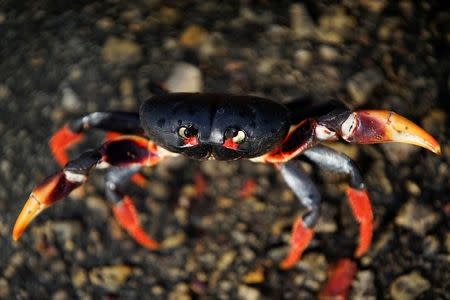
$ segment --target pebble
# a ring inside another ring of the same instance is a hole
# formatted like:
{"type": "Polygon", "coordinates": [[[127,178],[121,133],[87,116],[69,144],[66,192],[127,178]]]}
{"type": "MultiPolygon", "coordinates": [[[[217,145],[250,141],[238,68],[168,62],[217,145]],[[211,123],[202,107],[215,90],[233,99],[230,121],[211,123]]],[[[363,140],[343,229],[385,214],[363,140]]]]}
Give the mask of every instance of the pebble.
{"type": "Polygon", "coordinates": [[[350,299],[355,300],[376,300],[376,290],[375,286],[374,281],[375,280],[374,275],[371,271],[359,271],[356,276],[356,278],[353,283],[351,292],[350,299]]]}
{"type": "Polygon", "coordinates": [[[0,84],[0,100],[1,100],[5,99],[11,95],[11,92],[8,86],[4,84],[0,84]]]}
{"type": "Polygon", "coordinates": [[[7,299],[8,295],[9,297],[10,290],[8,281],[4,278],[0,278],[0,299],[7,299]]]}
{"type": "Polygon", "coordinates": [[[264,268],[262,266],[258,266],[253,270],[247,273],[243,276],[243,282],[247,284],[258,284],[264,282],[265,278],[264,272],[264,268]]]}
{"type": "Polygon", "coordinates": [[[317,253],[309,253],[302,257],[302,258],[296,267],[302,272],[294,278],[294,282],[299,286],[303,286],[313,291],[318,291],[323,283],[324,283],[327,277],[328,264],[324,255],[317,253]]]}
{"type": "Polygon", "coordinates": [[[63,241],[72,240],[77,236],[81,236],[81,225],[79,222],[75,221],[51,221],[49,226],[50,228],[54,233],[57,238],[63,241]]]}
{"type": "Polygon", "coordinates": [[[61,103],[64,109],[65,109],[70,112],[75,112],[79,110],[81,106],[81,102],[78,96],[70,87],[66,86],[62,88],[62,98],[61,103]]]}
{"type": "Polygon", "coordinates": [[[339,53],[337,49],[331,46],[326,45],[322,45],[319,49],[319,53],[320,55],[325,61],[332,62],[336,61],[339,57],[339,53]]]}
{"type": "Polygon", "coordinates": [[[289,10],[290,16],[290,20],[291,28],[295,35],[300,38],[304,38],[311,37],[314,33],[315,28],[314,23],[307,9],[303,4],[297,3],[291,5],[289,10]]]}
{"type": "Polygon", "coordinates": [[[133,269],[131,267],[124,265],[115,265],[111,266],[105,266],[99,267],[92,269],[89,273],[89,278],[92,283],[101,287],[111,292],[115,292],[119,290],[123,285],[132,273],[133,269]]]}
{"type": "Polygon", "coordinates": [[[88,196],[86,200],[86,204],[88,209],[92,211],[99,219],[104,220],[108,218],[110,214],[110,209],[105,199],[95,196],[88,196]]]}
{"type": "Polygon", "coordinates": [[[102,30],[107,31],[111,29],[114,25],[114,21],[112,18],[108,17],[104,17],[100,19],[96,22],[97,29],[98,28],[102,30]]]}
{"type": "Polygon", "coordinates": [[[198,25],[192,25],[188,27],[182,32],[182,33],[180,37],[180,44],[185,47],[192,48],[196,48],[200,46],[203,42],[205,42],[208,36],[208,31],[204,28],[198,25]]]}
{"type": "Polygon", "coordinates": [[[416,271],[412,271],[414,272],[397,277],[392,283],[389,288],[392,299],[397,300],[411,300],[415,299],[422,293],[429,289],[431,285],[430,285],[429,281],[422,277],[420,273],[416,271]]]}
{"type": "Polygon", "coordinates": [[[363,105],[369,98],[374,90],[382,84],[384,80],[384,78],[381,72],[375,69],[368,69],[363,71],[362,71],[355,74],[348,80],[347,85],[347,90],[351,97],[352,103],[356,105],[363,105]]]}
{"type": "Polygon", "coordinates": [[[329,7],[327,13],[323,14],[319,19],[319,27],[317,31],[317,38],[324,42],[336,44],[341,44],[349,33],[353,31],[357,23],[356,19],[352,16],[348,14],[345,9],[341,6],[336,5],[329,7]]]}
{"type": "Polygon", "coordinates": [[[87,272],[84,270],[80,268],[75,268],[71,273],[71,281],[74,287],[79,288],[86,284],[88,278],[87,277],[87,272]]]}
{"type": "Polygon", "coordinates": [[[249,287],[250,286],[244,285],[239,285],[238,290],[238,298],[244,300],[257,300],[261,298],[260,292],[257,289],[249,287]]]}
{"type": "Polygon", "coordinates": [[[186,240],[186,234],[183,232],[180,232],[173,234],[168,237],[162,241],[161,246],[163,249],[167,249],[176,248],[182,245],[186,240]]]}
{"type": "Polygon", "coordinates": [[[203,89],[203,81],[202,74],[199,68],[193,65],[184,62],[180,62],[175,65],[169,77],[165,83],[166,88],[171,92],[201,92],[203,89]]]}
{"type": "Polygon", "coordinates": [[[178,283],[174,288],[169,294],[168,297],[169,300],[190,300],[191,298],[191,296],[189,294],[189,285],[185,283],[178,283]]]}
{"type": "Polygon", "coordinates": [[[413,154],[418,152],[422,149],[421,148],[413,145],[408,144],[396,143],[385,143],[380,146],[385,150],[385,151],[387,159],[394,164],[399,164],[399,163],[408,161],[413,154]]]}
{"type": "Polygon", "coordinates": [[[411,200],[404,204],[399,213],[396,217],[395,220],[396,225],[406,228],[411,230],[419,235],[423,236],[431,229],[436,225],[439,220],[439,214],[435,212],[427,206],[412,200],[411,200]]]}
{"type": "Polygon", "coordinates": [[[387,0],[361,0],[360,3],[361,5],[370,11],[377,14],[383,11],[383,10],[387,4],[387,0]]]}
{"type": "Polygon", "coordinates": [[[300,49],[295,52],[295,60],[298,65],[305,68],[309,66],[311,64],[313,56],[310,50],[300,49]]]}
{"type": "Polygon", "coordinates": [[[142,58],[142,50],[141,46],[132,40],[116,38],[117,37],[109,37],[105,43],[102,50],[102,59],[108,63],[117,64],[134,64],[139,62],[142,58]]]}

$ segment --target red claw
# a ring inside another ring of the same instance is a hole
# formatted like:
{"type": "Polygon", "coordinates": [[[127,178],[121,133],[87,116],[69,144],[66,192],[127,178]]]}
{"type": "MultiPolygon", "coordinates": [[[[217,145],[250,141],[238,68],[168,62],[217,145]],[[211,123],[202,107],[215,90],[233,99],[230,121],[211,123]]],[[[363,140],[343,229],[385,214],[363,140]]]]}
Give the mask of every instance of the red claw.
{"type": "Polygon", "coordinates": [[[52,137],[49,142],[50,147],[54,157],[60,166],[64,166],[69,160],[66,150],[68,149],[73,145],[79,142],[83,139],[83,134],[74,132],[70,129],[68,125],[65,126],[58,130],[52,137]]]}
{"type": "Polygon", "coordinates": [[[299,217],[295,222],[292,229],[291,242],[291,248],[289,253],[287,257],[281,262],[280,267],[283,269],[287,269],[293,267],[298,260],[300,259],[303,252],[307,247],[313,238],[314,232],[312,229],[306,227],[302,221],[299,217]]]}
{"type": "Polygon", "coordinates": [[[139,221],[136,208],[132,200],[129,196],[124,196],[121,202],[117,203],[113,208],[114,215],[119,224],[133,237],[133,239],[141,245],[151,250],[159,249],[159,243],[149,236],[143,229],[139,221]]]}
{"type": "Polygon", "coordinates": [[[347,197],[353,213],[356,219],[360,224],[360,239],[359,244],[355,252],[355,256],[359,257],[365,254],[368,250],[371,244],[372,239],[373,227],[373,214],[371,205],[367,191],[364,189],[360,190],[352,188],[347,189],[347,197]]]}
{"type": "Polygon", "coordinates": [[[336,263],[336,264],[331,270],[329,274],[329,278],[325,286],[322,290],[319,296],[319,300],[342,300],[347,299],[348,293],[350,289],[353,279],[357,270],[357,267],[355,263],[349,259],[342,259],[336,263]]]}

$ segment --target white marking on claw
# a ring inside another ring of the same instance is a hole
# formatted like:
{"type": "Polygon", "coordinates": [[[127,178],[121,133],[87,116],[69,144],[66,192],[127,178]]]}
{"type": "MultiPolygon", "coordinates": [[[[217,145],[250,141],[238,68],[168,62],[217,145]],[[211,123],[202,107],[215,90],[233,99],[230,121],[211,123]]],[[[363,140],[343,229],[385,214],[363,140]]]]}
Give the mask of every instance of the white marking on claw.
{"type": "Polygon", "coordinates": [[[67,170],[63,172],[67,180],[74,183],[77,183],[86,181],[87,177],[86,175],[80,174],[78,174],[67,170]]]}
{"type": "Polygon", "coordinates": [[[351,113],[345,122],[341,125],[342,138],[345,140],[348,140],[354,133],[357,127],[357,122],[356,113],[351,113]]]}
{"type": "Polygon", "coordinates": [[[321,125],[317,125],[315,129],[315,134],[318,139],[323,141],[332,139],[336,137],[336,133],[333,131],[332,131],[326,127],[321,125]]]}
{"type": "Polygon", "coordinates": [[[111,165],[105,161],[100,161],[96,166],[96,168],[100,169],[104,169],[109,167],[111,165]]]}

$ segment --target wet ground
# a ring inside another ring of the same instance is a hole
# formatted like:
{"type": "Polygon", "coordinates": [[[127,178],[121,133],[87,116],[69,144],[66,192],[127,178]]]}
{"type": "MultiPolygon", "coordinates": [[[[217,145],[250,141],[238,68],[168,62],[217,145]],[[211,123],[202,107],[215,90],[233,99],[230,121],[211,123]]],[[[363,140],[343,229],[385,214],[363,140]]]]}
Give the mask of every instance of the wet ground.
{"type": "MultiPolygon", "coordinates": [[[[84,187],[40,216],[19,242],[12,243],[11,231],[16,217],[34,185],[58,168],[46,144],[51,134],[70,119],[95,110],[135,110],[150,95],[149,86],[154,82],[165,82],[173,90],[185,89],[261,95],[283,101],[310,94],[316,99],[337,98],[354,107],[391,109],[417,122],[441,141],[443,155],[439,157],[418,148],[403,145],[363,146],[336,144],[337,148],[354,158],[362,170],[371,195],[376,221],[374,243],[368,254],[356,262],[358,270],[350,288],[351,299],[448,299],[450,294],[449,167],[449,68],[450,14],[439,1],[342,1],[306,1],[302,5],[285,1],[242,1],[238,3],[203,1],[115,1],[0,1],[0,131],[2,144],[0,158],[0,298],[33,299],[96,299],[100,297],[107,299],[315,299],[325,284],[328,270],[343,257],[351,258],[357,241],[357,226],[345,201],[345,180],[306,166],[319,185],[324,199],[322,214],[315,237],[300,263],[288,271],[279,270],[278,264],[286,253],[291,224],[299,211],[297,202],[280,177],[270,166],[241,162],[224,163],[212,162],[197,163],[181,159],[166,162],[146,173],[150,180],[145,190],[131,186],[130,191],[138,204],[145,229],[163,242],[163,250],[150,252],[135,244],[116,224],[103,195],[103,172],[95,172],[84,187]],[[239,192],[246,180],[254,180],[257,186],[252,195],[240,196],[239,192]],[[199,177],[208,181],[204,193],[198,196],[199,177]]],[[[75,154],[100,142],[103,136],[93,133],[85,144],[73,150],[75,154]]]]}

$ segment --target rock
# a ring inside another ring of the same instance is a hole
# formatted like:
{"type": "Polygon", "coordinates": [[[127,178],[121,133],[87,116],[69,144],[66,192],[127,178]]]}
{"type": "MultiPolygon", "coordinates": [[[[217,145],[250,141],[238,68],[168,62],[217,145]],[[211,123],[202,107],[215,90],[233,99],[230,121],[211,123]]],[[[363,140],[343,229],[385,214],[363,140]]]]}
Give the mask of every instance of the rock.
{"type": "Polygon", "coordinates": [[[96,22],[97,29],[98,28],[104,31],[107,31],[113,28],[114,24],[114,20],[112,18],[108,17],[104,17],[100,19],[96,22]]]}
{"type": "Polygon", "coordinates": [[[11,95],[11,91],[8,86],[4,84],[0,84],[0,100],[1,100],[5,99],[11,95]]]}
{"type": "Polygon", "coordinates": [[[300,38],[304,38],[311,37],[314,33],[315,28],[314,23],[308,12],[306,7],[303,4],[297,3],[291,5],[289,10],[290,18],[291,28],[295,35],[300,38]]]}
{"type": "Polygon", "coordinates": [[[185,242],[186,238],[186,234],[183,232],[179,232],[174,234],[173,234],[168,237],[162,241],[161,245],[162,249],[167,249],[176,248],[180,246],[185,242]]]}
{"type": "Polygon", "coordinates": [[[331,46],[326,45],[322,45],[319,49],[319,53],[320,55],[325,61],[332,62],[336,61],[339,57],[339,53],[337,49],[331,46]]]}
{"type": "Polygon", "coordinates": [[[304,68],[309,66],[311,64],[313,56],[310,50],[300,49],[295,52],[295,60],[296,62],[299,66],[304,68]]]}
{"type": "Polygon", "coordinates": [[[186,63],[182,62],[175,65],[170,75],[165,84],[167,89],[171,92],[201,92],[203,89],[203,83],[202,74],[199,68],[191,64],[186,63]]]}
{"type": "Polygon", "coordinates": [[[387,3],[387,1],[385,0],[361,0],[360,3],[362,6],[366,8],[370,11],[377,14],[381,12],[385,7],[387,3]]]}
{"type": "Polygon", "coordinates": [[[51,221],[49,226],[52,231],[53,231],[55,235],[59,240],[64,241],[73,240],[76,236],[80,236],[81,234],[81,225],[79,222],[75,221],[51,221]]]}
{"type": "Polygon", "coordinates": [[[421,150],[420,147],[414,146],[414,145],[398,143],[385,143],[381,145],[381,146],[385,151],[387,159],[394,164],[399,164],[399,163],[408,161],[413,154],[418,152],[421,150]]]}
{"type": "Polygon", "coordinates": [[[8,295],[9,297],[10,290],[8,281],[4,278],[0,278],[0,299],[7,299],[8,295]]]}
{"type": "Polygon", "coordinates": [[[405,183],[405,188],[408,192],[410,194],[417,197],[420,196],[421,192],[420,186],[416,183],[410,180],[407,180],[405,183]]]}
{"type": "Polygon", "coordinates": [[[351,96],[353,104],[358,105],[363,105],[368,99],[371,95],[374,90],[383,83],[384,79],[382,73],[375,69],[368,69],[355,74],[348,80],[347,85],[347,91],[351,96]]]}
{"type": "Polygon", "coordinates": [[[190,300],[191,298],[190,294],[189,287],[186,283],[178,283],[174,288],[169,294],[168,297],[169,300],[190,300]]]}
{"type": "Polygon", "coordinates": [[[445,245],[447,253],[448,254],[450,254],[450,232],[447,232],[445,235],[445,245]]]}
{"type": "Polygon", "coordinates": [[[390,294],[393,300],[411,300],[415,299],[422,293],[430,288],[430,282],[423,277],[416,271],[411,272],[411,273],[397,277],[390,286],[390,294]]]}
{"type": "Polygon", "coordinates": [[[115,292],[119,290],[123,285],[132,273],[133,269],[126,265],[114,265],[112,266],[105,266],[99,267],[92,269],[89,273],[89,278],[92,284],[100,286],[108,291],[115,292]]]}
{"type": "Polygon", "coordinates": [[[125,39],[121,39],[114,37],[109,37],[103,47],[102,52],[102,59],[108,63],[117,64],[134,64],[139,62],[142,58],[142,49],[140,45],[135,42],[131,40],[125,39]]]}
{"type": "Polygon", "coordinates": [[[243,282],[247,284],[258,284],[264,282],[265,277],[264,273],[264,269],[262,266],[258,266],[257,268],[247,273],[243,276],[243,282]]]}
{"type": "Polygon", "coordinates": [[[436,225],[439,220],[439,214],[435,212],[429,207],[417,202],[410,200],[402,207],[400,211],[395,220],[396,225],[406,228],[411,230],[419,235],[423,236],[432,228],[436,225]]]}
{"type": "Polygon", "coordinates": [[[71,273],[71,279],[73,286],[79,289],[80,288],[86,284],[88,278],[87,277],[87,272],[84,270],[80,268],[75,268],[71,273]]]}
{"type": "Polygon", "coordinates": [[[317,253],[307,253],[297,264],[297,268],[302,272],[294,278],[296,285],[301,286],[313,291],[318,291],[323,283],[324,283],[327,277],[328,264],[324,255],[317,253]]]}
{"type": "Polygon", "coordinates": [[[202,27],[198,25],[192,25],[190,26],[184,30],[180,37],[180,44],[185,47],[192,48],[196,48],[198,47],[207,39],[208,35],[208,31],[202,27]]]}
{"type": "Polygon", "coordinates": [[[81,106],[81,101],[80,101],[78,96],[77,95],[70,87],[66,86],[62,88],[62,98],[61,103],[64,108],[65,109],[70,112],[75,112],[79,110],[81,106]]]}
{"type": "Polygon", "coordinates": [[[359,271],[356,276],[356,278],[353,283],[352,288],[350,295],[350,299],[355,300],[376,300],[376,290],[374,282],[375,278],[374,279],[374,274],[370,271],[359,271]]]}
{"type": "Polygon", "coordinates": [[[70,297],[69,296],[65,290],[59,289],[61,290],[58,290],[54,293],[53,294],[51,298],[53,300],[63,300],[70,299],[70,297]]]}
{"type": "Polygon", "coordinates": [[[345,40],[346,36],[353,32],[357,22],[355,18],[347,13],[345,9],[341,6],[336,5],[328,8],[327,13],[322,15],[319,19],[319,27],[317,31],[317,38],[324,42],[336,44],[340,44],[345,40]]]}
{"type": "Polygon", "coordinates": [[[256,289],[245,285],[239,285],[238,292],[238,298],[242,300],[257,300],[261,298],[260,292],[256,289]]]}

